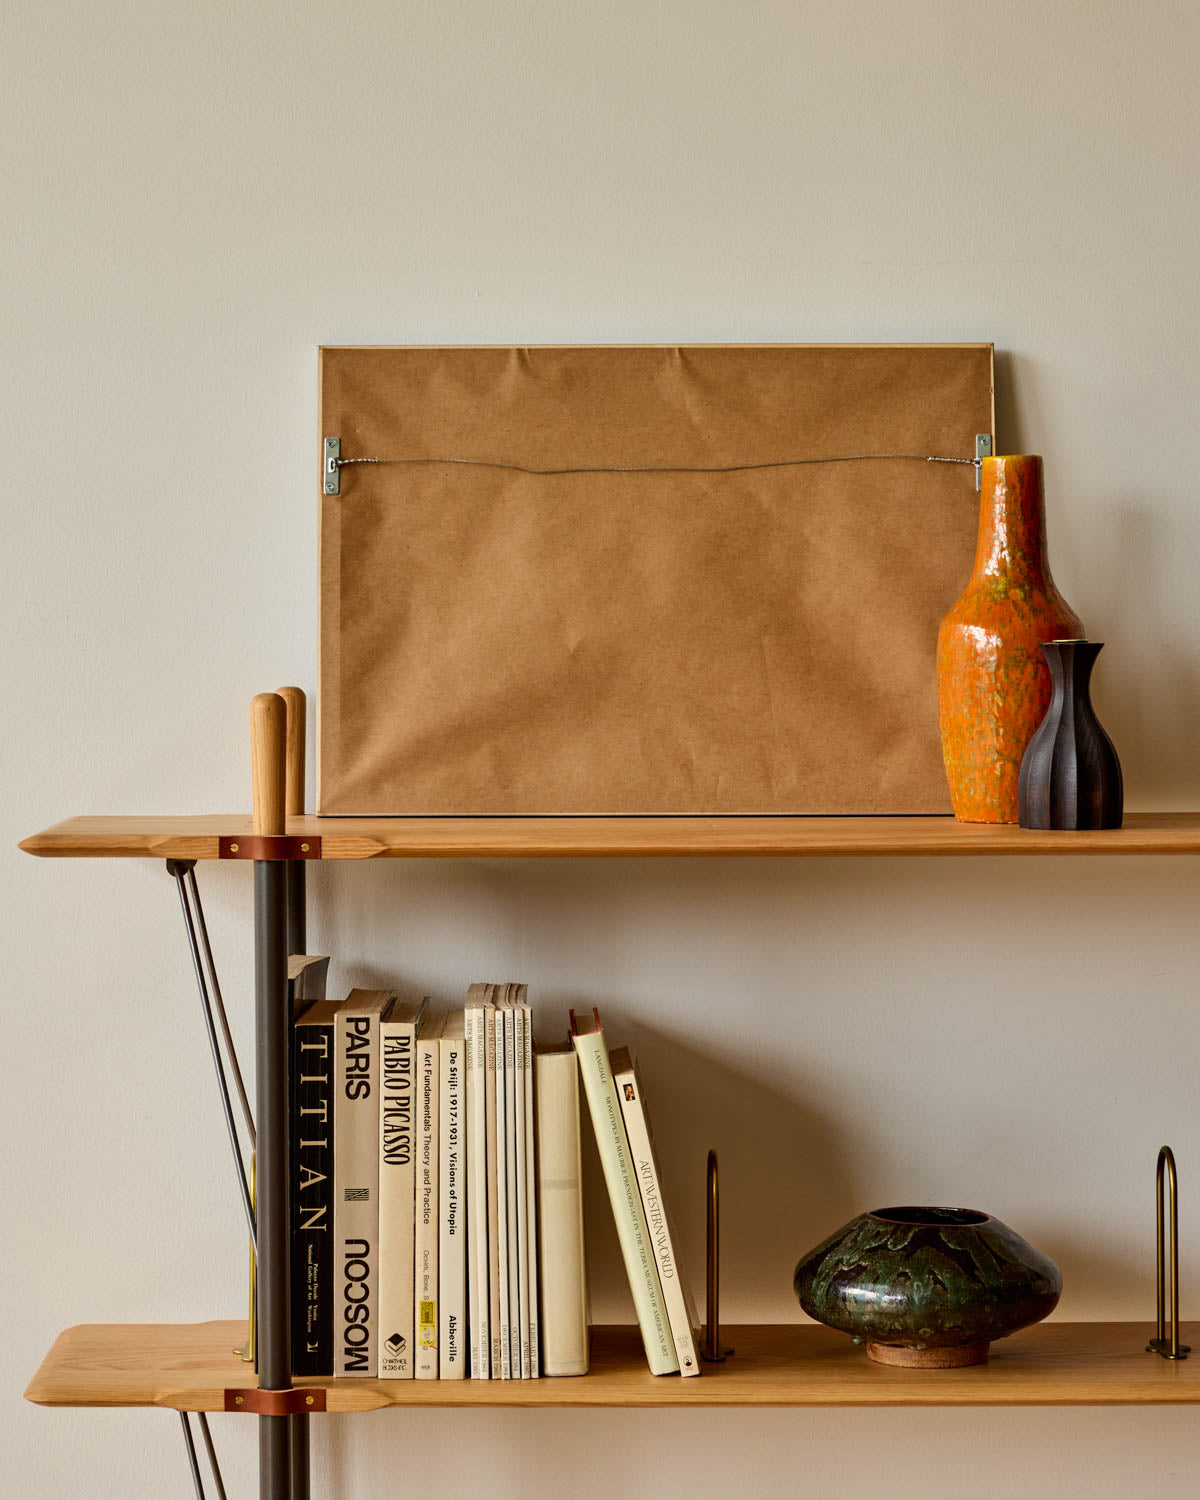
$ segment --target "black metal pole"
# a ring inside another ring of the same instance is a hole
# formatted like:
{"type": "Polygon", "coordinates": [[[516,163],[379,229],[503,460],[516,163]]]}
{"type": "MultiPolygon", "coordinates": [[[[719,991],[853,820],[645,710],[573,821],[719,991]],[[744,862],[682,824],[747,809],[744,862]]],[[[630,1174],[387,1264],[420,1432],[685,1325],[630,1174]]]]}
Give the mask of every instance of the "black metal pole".
{"type": "MultiPolygon", "coordinates": [[[[288,1136],[287,1106],[288,1100],[287,865],[285,861],[255,860],[256,1075],[258,1152],[256,1218],[258,1262],[257,1282],[259,1386],[275,1390],[290,1387],[289,1308],[288,1136]]],[[[290,1434],[287,1416],[260,1416],[260,1500],[290,1500],[290,1434]]]]}
{"type": "MultiPolygon", "coordinates": [[[[289,861],[286,865],[288,949],[290,955],[300,956],[306,954],[306,899],[305,866],[302,861],[289,861]]],[[[288,1418],[291,1462],[291,1500],[310,1500],[310,1423],[307,1414],[299,1413],[288,1418]]]]}
{"type": "Polygon", "coordinates": [[[306,922],[306,906],[305,865],[303,861],[288,861],[287,866],[287,900],[288,950],[290,955],[301,956],[307,953],[306,922]]]}

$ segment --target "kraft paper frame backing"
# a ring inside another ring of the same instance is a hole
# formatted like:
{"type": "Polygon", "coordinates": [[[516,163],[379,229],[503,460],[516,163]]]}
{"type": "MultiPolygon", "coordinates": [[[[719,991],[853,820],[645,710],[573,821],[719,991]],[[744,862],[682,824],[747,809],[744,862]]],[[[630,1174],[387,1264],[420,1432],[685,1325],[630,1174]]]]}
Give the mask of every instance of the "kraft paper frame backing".
{"type": "MultiPolygon", "coordinates": [[[[971,466],[888,459],[727,473],[595,473],[546,476],[441,463],[349,465],[340,470],[340,495],[321,495],[319,810],[323,815],[922,814],[950,812],[938,737],[934,663],[937,626],[971,572],[978,503],[971,466]]],[[[533,468],[727,465],[855,454],[895,453],[973,458],[976,433],[994,432],[992,345],[334,348],[320,351],[321,435],[339,437],[343,459],[493,459],[533,468]]]]}

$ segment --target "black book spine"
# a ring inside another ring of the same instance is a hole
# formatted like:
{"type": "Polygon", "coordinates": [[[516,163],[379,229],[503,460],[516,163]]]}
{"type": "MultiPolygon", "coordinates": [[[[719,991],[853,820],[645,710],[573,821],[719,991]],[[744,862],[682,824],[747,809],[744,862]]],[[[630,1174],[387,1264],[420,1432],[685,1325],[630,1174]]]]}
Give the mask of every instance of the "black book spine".
{"type": "Polygon", "coordinates": [[[292,1368],[295,1376],[331,1376],[334,1370],[333,1319],[334,1264],[333,1217],[335,1032],[333,1022],[297,1025],[293,1028],[291,1144],[292,1210],[291,1258],[292,1368]]]}

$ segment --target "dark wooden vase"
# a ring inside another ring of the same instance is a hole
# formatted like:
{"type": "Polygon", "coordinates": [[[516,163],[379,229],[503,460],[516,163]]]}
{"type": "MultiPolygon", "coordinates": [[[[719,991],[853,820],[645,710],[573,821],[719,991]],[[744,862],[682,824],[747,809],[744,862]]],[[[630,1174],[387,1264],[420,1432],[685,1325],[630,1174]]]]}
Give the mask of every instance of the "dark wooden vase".
{"type": "Polygon", "coordinates": [[[1025,828],[1083,830],[1121,827],[1123,812],[1123,779],[1116,751],[1096,716],[1090,698],[1091,670],[1103,644],[1084,640],[1057,640],[1044,643],[1041,648],[1051,672],[1052,692],[1049,708],[1029,743],[1021,764],[1019,783],[1019,823],[1025,828]]]}

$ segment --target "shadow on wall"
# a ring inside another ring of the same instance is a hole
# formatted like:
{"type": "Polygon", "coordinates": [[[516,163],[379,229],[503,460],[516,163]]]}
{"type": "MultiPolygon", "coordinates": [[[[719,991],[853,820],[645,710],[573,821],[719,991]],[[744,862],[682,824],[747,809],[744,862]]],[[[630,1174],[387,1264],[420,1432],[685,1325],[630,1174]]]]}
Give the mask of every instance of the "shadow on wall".
{"type": "MultiPolygon", "coordinates": [[[[1172,574],[1180,554],[1194,548],[1194,535],[1174,518],[1187,512],[1164,504],[1161,495],[1106,491],[1102,485],[1089,496],[1086,512],[1077,511],[1076,536],[1063,535],[1053,492],[1047,494],[1052,569],[1064,543],[1089,549],[1085,569],[1062,567],[1062,578],[1079,577],[1063,592],[1082,615],[1089,637],[1107,643],[1095,671],[1093,698],[1101,721],[1115,743],[1125,776],[1127,807],[1166,810],[1200,803],[1200,765],[1193,749],[1200,736],[1200,643],[1178,635],[1178,617],[1158,581],[1172,574]]],[[[1041,403],[1037,363],[1010,350],[995,351],[996,444],[1000,453],[1025,452],[1041,403]]]]}

